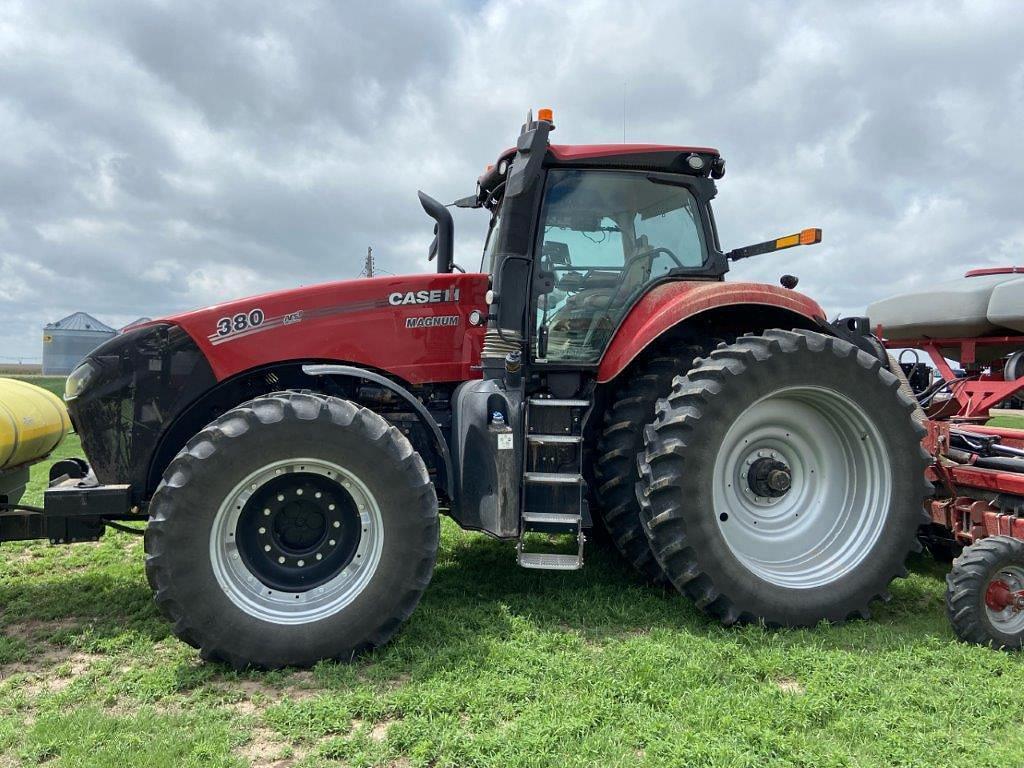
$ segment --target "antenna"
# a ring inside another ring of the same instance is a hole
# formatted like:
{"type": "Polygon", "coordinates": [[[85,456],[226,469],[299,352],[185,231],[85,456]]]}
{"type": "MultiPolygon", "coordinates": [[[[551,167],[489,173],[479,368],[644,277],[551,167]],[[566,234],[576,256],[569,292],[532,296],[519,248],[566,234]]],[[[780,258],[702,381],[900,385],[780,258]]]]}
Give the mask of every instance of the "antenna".
{"type": "Polygon", "coordinates": [[[372,253],[372,246],[368,246],[363,273],[368,278],[372,278],[374,275],[374,261],[372,253]]]}
{"type": "Polygon", "coordinates": [[[627,82],[623,81],[622,102],[622,112],[623,136],[622,143],[626,144],[626,98],[627,82]]]}

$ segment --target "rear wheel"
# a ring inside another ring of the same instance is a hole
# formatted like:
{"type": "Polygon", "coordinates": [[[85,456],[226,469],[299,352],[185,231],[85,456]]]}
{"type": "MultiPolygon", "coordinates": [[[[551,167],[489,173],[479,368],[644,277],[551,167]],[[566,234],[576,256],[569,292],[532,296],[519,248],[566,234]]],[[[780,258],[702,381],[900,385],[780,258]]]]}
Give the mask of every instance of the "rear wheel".
{"type": "Polygon", "coordinates": [[[962,555],[955,560],[947,579],[946,608],[955,633],[962,641],[1003,649],[1020,649],[1024,643],[1024,542],[1007,536],[997,536],[984,539],[964,549],[962,555]]]}
{"type": "Polygon", "coordinates": [[[146,537],[147,573],[158,604],[174,625],[175,635],[201,649],[203,657],[224,660],[235,666],[305,666],[324,658],[349,658],[359,651],[385,643],[414,609],[431,576],[438,540],[437,501],[423,461],[402,434],[379,416],[348,401],[304,393],[281,393],[257,399],[226,413],[193,438],[170,465],[153,498],[146,537]]]}
{"type": "Polygon", "coordinates": [[[602,523],[615,546],[626,560],[645,578],[654,582],[666,583],[665,575],[654,557],[640,519],[640,507],[635,493],[637,457],[644,447],[643,427],[653,419],[657,400],[670,393],[672,380],[692,367],[694,355],[684,353],[677,355],[662,355],[651,358],[630,373],[625,383],[616,393],[606,412],[603,429],[598,443],[595,470],[597,485],[596,499],[602,523]]]}
{"type": "Polygon", "coordinates": [[[903,572],[907,553],[921,549],[915,534],[924,517],[926,455],[919,444],[923,431],[913,417],[914,403],[899,392],[899,382],[878,360],[841,340],[810,332],[773,330],[723,345],[679,380],[647,429],[637,492],[654,555],[677,588],[723,622],[762,619],[771,624],[800,625],[866,615],[869,602],[885,595],[888,583],[903,572]]]}

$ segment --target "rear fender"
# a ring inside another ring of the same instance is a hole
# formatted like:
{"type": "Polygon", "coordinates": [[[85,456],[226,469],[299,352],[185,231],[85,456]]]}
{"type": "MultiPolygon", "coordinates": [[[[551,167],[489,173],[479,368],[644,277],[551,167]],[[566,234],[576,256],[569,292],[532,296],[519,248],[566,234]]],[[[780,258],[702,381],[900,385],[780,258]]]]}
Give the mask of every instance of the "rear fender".
{"type": "Polygon", "coordinates": [[[693,324],[706,319],[709,330],[715,331],[723,322],[729,329],[741,332],[761,330],[767,327],[809,328],[829,332],[824,312],[815,301],[796,291],[766,284],[738,282],[675,281],[655,286],[634,305],[615,333],[599,364],[597,379],[600,384],[611,381],[655,341],[682,324],[693,324]]]}

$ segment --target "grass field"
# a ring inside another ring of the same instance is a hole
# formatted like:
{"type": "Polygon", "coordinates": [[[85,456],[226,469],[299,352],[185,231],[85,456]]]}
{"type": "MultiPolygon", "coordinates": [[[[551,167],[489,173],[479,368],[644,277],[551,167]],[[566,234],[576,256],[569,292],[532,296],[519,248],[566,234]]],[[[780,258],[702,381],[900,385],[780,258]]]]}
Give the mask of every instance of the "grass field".
{"type": "MultiPolygon", "coordinates": [[[[892,602],[877,608],[873,621],[804,630],[720,629],[676,594],[644,586],[611,554],[593,547],[585,570],[565,574],[519,570],[511,548],[445,524],[435,578],[418,610],[392,644],[351,665],[324,663],[310,671],[237,673],[199,660],[196,651],[176,641],[153,607],[143,573],[140,540],[113,532],[97,543],[64,546],[0,544],[0,765],[93,766],[599,766],[1014,766],[1024,764],[1024,659],[955,643],[942,610],[943,568],[924,557],[915,560],[910,578],[894,584],[892,602]]],[[[38,466],[28,501],[39,501],[46,467],[38,466]]],[[[68,456],[80,450],[74,435],[60,449],[68,456]]]]}

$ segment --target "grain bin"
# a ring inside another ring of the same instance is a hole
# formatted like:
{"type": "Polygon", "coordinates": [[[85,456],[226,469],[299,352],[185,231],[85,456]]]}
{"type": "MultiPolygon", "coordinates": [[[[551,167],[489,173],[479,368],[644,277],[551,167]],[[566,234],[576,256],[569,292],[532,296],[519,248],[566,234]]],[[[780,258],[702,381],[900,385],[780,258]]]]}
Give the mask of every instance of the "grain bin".
{"type": "Polygon", "coordinates": [[[116,335],[115,330],[85,312],[76,312],[54,323],[47,324],[43,330],[43,353],[42,374],[47,375],[67,375],[90,352],[100,344],[116,335]]]}

